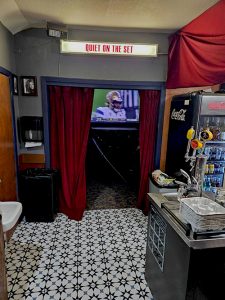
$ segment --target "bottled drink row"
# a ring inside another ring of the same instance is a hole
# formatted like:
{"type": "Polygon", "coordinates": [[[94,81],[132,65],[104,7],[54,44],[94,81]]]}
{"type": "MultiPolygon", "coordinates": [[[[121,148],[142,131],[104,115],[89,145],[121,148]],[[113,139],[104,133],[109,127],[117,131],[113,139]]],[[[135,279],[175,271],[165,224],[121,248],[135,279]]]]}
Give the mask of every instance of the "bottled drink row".
{"type": "Polygon", "coordinates": [[[224,163],[218,164],[220,163],[209,163],[211,164],[206,164],[205,171],[206,176],[208,174],[224,174],[225,165],[224,163]]]}
{"type": "Polygon", "coordinates": [[[204,150],[204,154],[208,156],[208,161],[225,161],[225,147],[213,146],[211,147],[206,147],[204,150]]]}
{"type": "Polygon", "coordinates": [[[220,141],[225,141],[225,120],[224,116],[222,117],[211,117],[207,116],[202,118],[202,123],[201,125],[202,129],[208,129],[212,132],[213,136],[213,139],[211,140],[220,141]]]}
{"type": "Polygon", "coordinates": [[[205,173],[203,186],[203,190],[206,191],[216,193],[218,188],[223,186],[223,176],[225,169],[225,118],[223,115],[222,117],[206,116],[201,119],[201,129],[208,129],[212,132],[213,136],[213,141],[224,141],[224,145],[221,144],[221,146],[217,144],[217,146],[213,145],[214,146],[206,146],[204,150],[204,154],[208,155],[208,161],[205,169],[205,173]]]}
{"type": "Polygon", "coordinates": [[[211,192],[215,193],[217,192],[217,188],[222,186],[222,178],[217,176],[209,176],[205,175],[204,180],[203,187],[203,191],[211,192]]]}

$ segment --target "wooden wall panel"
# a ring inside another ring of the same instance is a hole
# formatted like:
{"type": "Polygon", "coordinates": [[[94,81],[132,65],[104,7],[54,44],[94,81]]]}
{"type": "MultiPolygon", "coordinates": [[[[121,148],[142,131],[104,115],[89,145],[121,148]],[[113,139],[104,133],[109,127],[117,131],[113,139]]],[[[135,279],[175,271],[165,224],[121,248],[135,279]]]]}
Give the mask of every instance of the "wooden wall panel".
{"type": "Polygon", "coordinates": [[[10,91],[9,78],[1,73],[0,76],[0,181],[0,201],[15,201],[17,197],[16,192],[16,166],[14,152],[14,147],[13,126],[12,121],[11,102],[10,91]]]}
{"type": "Polygon", "coordinates": [[[21,154],[19,157],[19,170],[24,170],[28,168],[44,168],[45,166],[45,155],[43,154],[21,154]]]}

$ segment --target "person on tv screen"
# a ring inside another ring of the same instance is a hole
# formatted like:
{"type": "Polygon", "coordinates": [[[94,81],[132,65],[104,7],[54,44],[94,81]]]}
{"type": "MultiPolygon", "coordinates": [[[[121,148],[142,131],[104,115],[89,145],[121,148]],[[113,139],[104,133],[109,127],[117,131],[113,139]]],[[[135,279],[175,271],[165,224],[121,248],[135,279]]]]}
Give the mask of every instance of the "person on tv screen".
{"type": "Polygon", "coordinates": [[[106,106],[104,107],[98,107],[96,110],[96,118],[100,120],[112,120],[125,121],[126,119],[126,114],[125,109],[122,108],[123,102],[123,101],[119,92],[117,91],[111,91],[106,94],[106,101],[107,99],[106,106]]]}

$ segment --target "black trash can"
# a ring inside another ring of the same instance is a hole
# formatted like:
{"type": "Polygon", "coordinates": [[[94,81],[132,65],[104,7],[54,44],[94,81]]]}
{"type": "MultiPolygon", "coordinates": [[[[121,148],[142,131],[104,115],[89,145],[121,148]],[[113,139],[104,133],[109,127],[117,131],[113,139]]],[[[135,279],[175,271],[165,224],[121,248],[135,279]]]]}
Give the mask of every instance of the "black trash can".
{"type": "Polygon", "coordinates": [[[32,168],[34,169],[27,169],[19,174],[19,196],[23,206],[23,211],[27,222],[53,222],[58,211],[58,190],[60,181],[59,178],[59,171],[55,169],[32,168]]]}

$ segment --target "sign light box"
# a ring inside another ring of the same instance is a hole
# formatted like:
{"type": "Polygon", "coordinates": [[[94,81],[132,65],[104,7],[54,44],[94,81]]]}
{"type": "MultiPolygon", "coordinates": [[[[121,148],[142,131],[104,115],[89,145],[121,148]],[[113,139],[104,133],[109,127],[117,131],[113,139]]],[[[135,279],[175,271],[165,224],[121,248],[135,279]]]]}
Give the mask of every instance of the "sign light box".
{"type": "Polygon", "coordinates": [[[67,54],[88,54],[111,55],[134,56],[144,56],[157,57],[158,45],[156,44],[145,44],[123,43],[112,43],[102,42],[80,41],[76,41],[60,40],[60,52],[67,54]]]}

